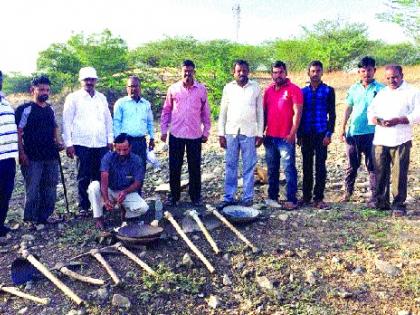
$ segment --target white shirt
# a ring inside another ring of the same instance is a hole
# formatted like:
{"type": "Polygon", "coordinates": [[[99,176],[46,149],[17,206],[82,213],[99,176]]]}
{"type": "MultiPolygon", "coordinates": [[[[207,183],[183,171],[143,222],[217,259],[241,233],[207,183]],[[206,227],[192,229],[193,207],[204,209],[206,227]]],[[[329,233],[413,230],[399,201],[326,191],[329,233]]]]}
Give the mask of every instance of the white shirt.
{"type": "Polygon", "coordinates": [[[83,89],[81,89],[68,95],[65,100],[63,112],[63,139],[66,147],[77,145],[93,148],[105,147],[109,143],[113,143],[113,136],[112,119],[106,98],[103,94],[96,91],[93,97],[83,89]]]}
{"type": "Polygon", "coordinates": [[[264,118],[261,93],[260,88],[257,82],[249,80],[244,87],[239,86],[237,82],[233,81],[224,86],[218,124],[218,136],[225,136],[226,134],[235,135],[239,134],[251,137],[254,136],[263,137],[263,131],[264,118]]]}
{"type": "Polygon", "coordinates": [[[391,127],[375,126],[375,133],[373,143],[375,145],[381,145],[391,147],[397,146],[412,140],[413,136],[413,124],[420,122],[420,92],[419,90],[403,81],[401,85],[396,89],[392,89],[387,86],[378,93],[368,108],[368,118],[369,124],[373,124],[373,118],[376,117],[386,120],[401,117],[407,117],[409,124],[399,124],[391,127]]]}
{"type": "Polygon", "coordinates": [[[1,95],[5,95],[0,92],[0,154],[0,160],[3,160],[11,158],[18,159],[18,144],[17,127],[15,123],[15,118],[14,111],[6,99],[1,95]]]}

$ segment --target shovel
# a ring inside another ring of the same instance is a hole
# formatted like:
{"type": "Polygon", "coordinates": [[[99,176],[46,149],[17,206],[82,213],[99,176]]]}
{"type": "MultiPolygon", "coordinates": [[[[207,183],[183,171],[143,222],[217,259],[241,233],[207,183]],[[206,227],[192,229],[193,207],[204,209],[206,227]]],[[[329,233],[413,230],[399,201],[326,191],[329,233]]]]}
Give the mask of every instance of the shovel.
{"type": "MultiPolygon", "coordinates": [[[[18,258],[12,263],[11,272],[12,280],[15,285],[20,285],[27,282],[41,277],[39,271],[26,259],[22,258],[18,258]]],[[[81,262],[72,262],[65,264],[60,262],[55,265],[50,271],[58,271],[67,276],[74,279],[91,284],[98,285],[103,285],[105,282],[101,279],[97,279],[81,275],[73,271],[72,269],[79,267],[84,264],[81,262]]],[[[38,259],[35,255],[33,256],[38,259]]]]}
{"type": "Polygon", "coordinates": [[[95,285],[99,285],[100,286],[105,284],[105,281],[101,279],[98,279],[87,276],[84,276],[70,269],[83,265],[83,263],[77,262],[72,262],[67,264],[60,262],[59,261],[52,269],[52,270],[56,270],[69,277],[79,281],[95,285]]]}
{"type": "Polygon", "coordinates": [[[113,269],[104,258],[103,259],[102,253],[109,253],[113,254],[118,253],[114,248],[113,246],[108,246],[110,247],[105,247],[101,249],[93,249],[89,251],[77,256],[70,259],[71,260],[77,259],[86,256],[91,256],[95,258],[103,267],[111,277],[115,285],[119,285],[121,281],[120,279],[113,269]]]}
{"type": "Polygon", "coordinates": [[[36,302],[36,303],[46,305],[50,303],[50,299],[46,298],[41,298],[25,293],[14,287],[7,287],[0,284],[0,291],[6,292],[13,295],[36,302]]]}
{"type": "Polygon", "coordinates": [[[193,210],[189,210],[191,211],[187,211],[187,215],[188,215],[196,222],[200,229],[203,233],[206,239],[211,246],[213,250],[217,255],[218,253],[219,255],[220,251],[217,245],[205,226],[204,224],[199,217],[197,211],[193,210]]]}
{"type": "Polygon", "coordinates": [[[71,299],[78,305],[81,305],[84,301],[78,296],[67,286],[62,282],[46,267],[40,262],[39,262],[37,258],[30,254],[30,252],[26,250],[22,250],[22,256],[30,262],[35,268],[52,282],[66,295],[71,299]]]}
{"type": "Polygon", "coordinates": [[[215,271],[214,267],[212,265],[202,253],[188,237],[176,221],[170,212],[166,211],[164,214],[165,218],[170,222],[177,232],[179,234],[189,247],[197,256],[204,264],[211,274],[215,271]]]}

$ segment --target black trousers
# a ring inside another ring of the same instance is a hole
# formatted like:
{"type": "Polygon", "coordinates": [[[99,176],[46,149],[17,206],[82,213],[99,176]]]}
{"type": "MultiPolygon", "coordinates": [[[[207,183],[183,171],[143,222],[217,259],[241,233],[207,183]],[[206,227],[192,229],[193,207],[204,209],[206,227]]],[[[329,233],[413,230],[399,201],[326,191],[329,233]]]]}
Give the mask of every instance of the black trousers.
{"type": "Polygon", "coordinates": [[[312,193],[314,197],[314,201],[323,201],[327,174],[326,169],[327,147],[323,145],[324,134],[310,134],[302,137],[302,141],[301,148],[303,164],[303,199],[309,202],[312,198],[312,193]],[[315,188],[314,185],[314,178],[313,174],[314,160],[315,156],[315,188]]]}
{"type": "Polygon", "coordinates": [[[100,181],[100,170],[101,160],[104,155],[108,152],[108,147],[95,148],[91,148],[77,145],[74,145],[75,153],[77,157],[77,166],[78,172],[77,177],[78,187],[79,205],[79,209],[88,210],[90,207],[90,203],[88,197],[87,190],[89,185],[91,181],[100,181]]]}
{"type": "Polygon", "coordinates": [[[16,164],[14,158],[10,158],[8,159],[0,160],[0,233],[4,232],[4,223],[6,218],[10,200],[14,186],[14,181],[16,169],[16,164]]]}
{"type": "Polygon", "coordinates": [[[191,139],[177,138],[170,134],[169,139],[169,159],[170,181],[171,197],[177,202],[180,198],[180,183],[183,160],[185,150],[186,150],[189,176],[189,194],[192,201],[198,201],[201,197],[201,137],[197,139],[191,139]]]}
{"type": "MultiPolygon", "coordinates": [[[[144,177],[146,172],[147,152],[147,146],[145,137],[141,137],[133,137],[131,143],[132,147],[132,151],[131,152],[139,156],[141,161],[141,171],[143,175],[143,179],[144,177]]],[[[142,195],[142,189],[144,181],[144,179],[141,183],[141,186],[138,191],[139,194],[142,195]]]]}

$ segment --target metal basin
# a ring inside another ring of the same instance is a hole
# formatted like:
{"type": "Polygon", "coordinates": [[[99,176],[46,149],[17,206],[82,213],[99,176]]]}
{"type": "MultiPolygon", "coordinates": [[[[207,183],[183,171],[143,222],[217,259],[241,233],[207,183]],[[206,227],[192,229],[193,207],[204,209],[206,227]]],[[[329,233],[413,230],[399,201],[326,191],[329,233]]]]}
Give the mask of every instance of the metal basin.
{"type": "Polygon", "coordinates": [[[228,206],[224,208],[223,208],[222,212],[229,221],[236,223],[242,223],[251,222],[258,219],[258,217],[261,213],[260,211],[251,207],[247,207],[235,205],[231,205],[233,206],[228,206]]]}

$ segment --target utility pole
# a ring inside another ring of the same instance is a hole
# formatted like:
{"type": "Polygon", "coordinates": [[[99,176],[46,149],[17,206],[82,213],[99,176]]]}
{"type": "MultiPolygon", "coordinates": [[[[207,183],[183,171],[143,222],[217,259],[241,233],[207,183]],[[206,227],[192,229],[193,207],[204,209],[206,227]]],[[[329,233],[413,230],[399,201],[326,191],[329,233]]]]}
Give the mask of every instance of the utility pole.
{"type": "Polygon", "coordinates": [[[239,1],[233,5],[232,10],[234,19],[235,27],[235,41],[238,42],[239,40],[240,19],[240,14],[241,10],[240,6],[239,1]]]}

